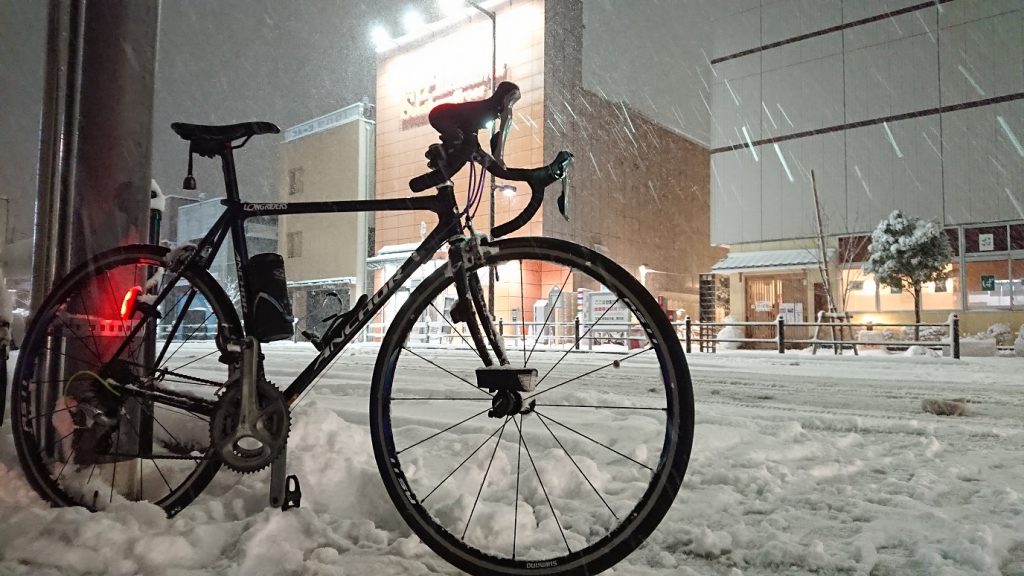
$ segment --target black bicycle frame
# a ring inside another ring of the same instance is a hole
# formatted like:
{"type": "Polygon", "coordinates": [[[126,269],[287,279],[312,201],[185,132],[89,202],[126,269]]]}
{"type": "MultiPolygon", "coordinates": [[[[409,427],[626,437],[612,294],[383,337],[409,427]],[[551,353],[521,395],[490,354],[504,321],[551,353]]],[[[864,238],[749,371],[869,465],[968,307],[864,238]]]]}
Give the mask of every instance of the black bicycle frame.
{"type": "MultiPolygon", "coordinates": [[[[332,325],[330,330],[322,336],[323,348],[316,358],[300,373],[284,392],[287,403],[293,404],[339,353],[378,312],[399,286],[403,285],[423,263],[432,259],[433,255],[451,239],[462,234],[462,227],[453,187],[449,184],[440,186],[436,194],[392,199],[329,201],[284,203],[262,202],[243,202],[239,200],[231,149],[221,154],[227,195],[224,212],[198,245],[192,261],[207,269],[218,253],[227,235],[231,234],[245,332],[250,333],[249,303],[244,270],[248,257],[244,228],[246,221],[253,217],[309,214],[422,210],[434,212],[438,217],[438,223],[392,276],[371,296],[349,312],[347,322],[332,325]]],[[[173,286],[172,281],[165,290],[173,286]]],[[[162,293],[157,300],[166,296],[162,293]]]]}

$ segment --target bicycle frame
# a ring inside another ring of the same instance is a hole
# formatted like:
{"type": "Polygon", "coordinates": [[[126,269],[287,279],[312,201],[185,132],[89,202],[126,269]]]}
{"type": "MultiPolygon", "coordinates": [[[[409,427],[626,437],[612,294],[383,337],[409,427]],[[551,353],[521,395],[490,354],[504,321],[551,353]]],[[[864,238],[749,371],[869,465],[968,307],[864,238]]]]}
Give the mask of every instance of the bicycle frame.
{"type": "MultiPolygon", "coordinates": [[[[292,406],[337,355],[374,316],[392,296],[398,287],[404,284],[423,263],[432,259],[433,255],[454,237],[462,237],[462,226],[452,184],[441,185],[436,194],[392,199],[325,201],[285,203],[271,202],[244,202],[239,199],[232,154],[230,149],[220,154],[224,170],[227,198],[222,201],[226,209],[199,243],[191,262],[208,269],[222,246],[227,234],[231,234],[243,321],[246,333],[250,331],[249,304],[245,281],[244,268],[249,256],[245,239],[244,225],[247,220],[258,216],[417,210],[428,210],[438,215],[438,223],[391,277],[371,296],[360,302],[350,311],[348,321],[336,324],[321,338],[324,346],[318,355],[293,381],[284,391],[285,400],[292,406]]],[[[165,289],[168,293],[175,283],[171,281],[165,289]]],[[[162,300],[167,294],[160,294],[157,301],[162,300]]]]}

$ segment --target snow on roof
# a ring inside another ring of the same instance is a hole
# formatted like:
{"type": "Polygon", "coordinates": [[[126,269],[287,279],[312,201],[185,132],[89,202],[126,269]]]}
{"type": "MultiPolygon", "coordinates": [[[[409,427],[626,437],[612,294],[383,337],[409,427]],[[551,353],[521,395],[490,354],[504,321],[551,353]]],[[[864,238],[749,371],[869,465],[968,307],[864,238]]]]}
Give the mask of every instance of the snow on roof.
{"type": "MultiPolygon", "coordinates": [[[[773,268],[803,268],[817,266],[819,262],[817,249],[791,249],[789,250],[777,250],[742,252],[731,253],[710,268],[714,271],[727,271],[734,272],[752,269],[773,268]]],[[[833,251],[829,249],[830,258],[833,251]]]]}

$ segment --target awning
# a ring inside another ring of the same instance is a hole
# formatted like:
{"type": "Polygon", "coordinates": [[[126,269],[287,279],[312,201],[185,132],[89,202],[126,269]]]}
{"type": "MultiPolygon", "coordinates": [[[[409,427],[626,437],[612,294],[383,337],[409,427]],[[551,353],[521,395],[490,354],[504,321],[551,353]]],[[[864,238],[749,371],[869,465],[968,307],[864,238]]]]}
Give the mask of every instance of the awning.
{"type": "MultiPolygon", "coordinates": [[[[417,243],[407,243],[409,244],[388,245],[381,248],[377,254],[366,259],[366,264],[368,269],[377,269],[382,268],[387,264],[400,264],[409,258],[416,250],[420,245],[417,243]]],[[[434,257],[441,256],[446,256],[446,251],[442,250],[434,254],[434,257]]]]}
{"type": "MultiPolygon", "coordinates": [[[[755,251],[730,253],[727,257],[712,266],[711,270],[715,272],[765,272],[773,270],[796,270],[810,268],[817,268],[819,263],[818,250],[814,249],[791,249],[785,250],[755,251]]],[[[833,255],[834,250],[828,250],[828,258],[833,255]]]]}

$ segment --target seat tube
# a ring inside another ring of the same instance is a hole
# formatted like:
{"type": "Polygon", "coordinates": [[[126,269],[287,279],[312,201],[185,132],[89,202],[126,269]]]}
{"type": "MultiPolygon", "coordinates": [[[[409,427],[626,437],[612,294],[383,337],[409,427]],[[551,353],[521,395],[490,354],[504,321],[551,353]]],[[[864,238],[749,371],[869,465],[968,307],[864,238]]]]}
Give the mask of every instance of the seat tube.
{"type": "Polygon", "coordinates": [[[233,151],[229,143],[227,148],[220,155],[222,163],[222,169],[224,178],[226,195],[229,201],[239,202],[239,194],[236,171],[233,156],[233,151]]]}

